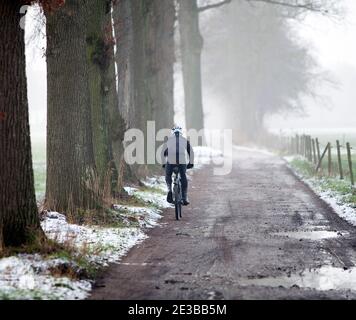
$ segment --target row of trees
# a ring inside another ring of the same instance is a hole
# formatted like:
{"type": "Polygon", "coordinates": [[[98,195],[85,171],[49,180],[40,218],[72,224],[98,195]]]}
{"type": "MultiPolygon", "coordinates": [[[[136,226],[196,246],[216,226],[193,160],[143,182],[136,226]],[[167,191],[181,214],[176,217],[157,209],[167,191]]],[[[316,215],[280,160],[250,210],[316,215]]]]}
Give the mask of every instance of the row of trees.
{"type": "Polygon", "coordinates": [[[175,14],[173,1],[147,1],[139,0],[135,1],[121,0],[116,2],[97,0],[82,2],[67,0],[64,6],[53,12],[46,12],[48,101],[46,206],[54,210],[65,212],[81,208],[91,209],[102,206],[105,201],[119,196],[121,190],[124,164],[122,143],[126,129],[130,127],[145,129],[147,120],[155,120],[158,126],[165,127],[173,122],[173,74],[174,52],[173,31],[175,14]],[[116,81],[116,64],[118,68],[118,81],[116,81]],[[113,52],[116,44],[117,52],[113,52]]]}
{"type": "MultiPolygon", "coordinates": [[[[80,210],[103,208],[120,195],[125,176],[139,176],[141,168],[128,168],[123,161],[123,140],[126,129],[133,127],[145,130],[147,120],[155,120],[157,129],[173,124],[173,90],[174,36],[176,16],[178,16],[186,100],[187,128],[204,128],[201,76],[201,55],[203,43],[199,28],[199,13],[232,2],[228,1],[199,3],[195,0],[90,0],[83,1],[69,0],[3,0],[0,4],[0,25],[2,31],[0,37],[0,171],[0,248],[28,243],[37,237],[43,237],[38,218],[34,189],[28,114],[27,87],[26,82],[24,33],[19,23],[22,17],[20,7],[25,4],[40,3],[46,18],[47,58],[47,168],[46,206],[50,209],[68,213],[80,210]]],[[[293,1],[284,1],[292,7],[293,1]]]]}
{"type": "MultiPolygon", "coordinates": [[[[140,168],[127,168],[123,160],[123,140],[126,129],[132,127],[145,130],[147,120],[155,120],[157,129],[173,125],[173,96],[174,26],[176,18],[175,0],[91,0],[85,1],[67,0],[9,1],[1,1],[0,11],[2,34],[0,53],[1,67],[1,133],[0,144],[1,150],[0,247],[21,245],[41,235],[34,190],[29,126],[25,60],[24,32],[20,25],[22,17],[21,6],[39,2],[46,19],[47,58],[47,175],[45,205],[49,209],[67,213],[81,210],[102,208],[119,196],[125,174],[140,175],[140,168]]],[[[183,6],[191,1],[181,0],[183,6]]]]}
{"type": "MultiPolygon", "coordinates": [[[[174,51],[173,32],[175,13],[173,1],[165,1],[162,9],[159,1],[128,0],[116,1],[91,0],[83,1],[67,0],[39,1],[46,18],[47,57],[47,175],[46,206],[50,209],[65,212],[74,212],[80,209],[95,209],[104,207],[108,200],[120,196],[123,173],[123,139],[125,130],[131,126],[144,129],[146,120],[158,120],[159,125],[172,125],[173,119],[173,91],[173,73],[174,51]],[[116,81],[116,62],[119,70],[119,81],[116,81]],[[118,50],[115,55],[115,43],[118,50]]],[[[1,70],[1,131],[0,146],[1,150],[0,247],[22,245],[42,235],[38,218],[34,188],[28,115],[27,88],[26,84],[24,32],[20,26],[21,6],[35,1],[15,1],[5,0],[0,3],[2,34],[0,53],[1,70]]]]}

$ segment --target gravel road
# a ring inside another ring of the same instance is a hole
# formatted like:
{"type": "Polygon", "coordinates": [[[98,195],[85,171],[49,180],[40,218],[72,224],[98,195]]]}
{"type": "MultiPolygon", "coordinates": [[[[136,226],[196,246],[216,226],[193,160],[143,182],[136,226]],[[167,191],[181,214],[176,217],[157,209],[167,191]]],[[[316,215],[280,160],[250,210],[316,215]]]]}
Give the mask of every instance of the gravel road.
{"type": "Polygon", "coordinates": [[[149,239],[132,249],[121,262],[108,268],[98,280],[91,299],[296,299],[356,299],[356,272],[353,268],[356,260],[356,229],[341,219],[286,167],[286,163],[276,156],[245,149],[234,149],[233,171],[227,176],[214,176],[212,165],[193,172],[190,184],[190,206],[183,209],[183,220],[176,222],[174,216],[174,209],[167,209],[159,227],[148,231],[149,239]]]}

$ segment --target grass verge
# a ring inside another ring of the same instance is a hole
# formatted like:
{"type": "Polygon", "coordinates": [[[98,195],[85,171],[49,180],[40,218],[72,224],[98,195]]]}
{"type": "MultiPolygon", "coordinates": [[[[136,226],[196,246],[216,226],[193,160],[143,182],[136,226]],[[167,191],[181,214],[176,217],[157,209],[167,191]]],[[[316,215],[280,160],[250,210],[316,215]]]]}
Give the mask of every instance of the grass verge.
{"type": "Polygon", "coordinates": [[[336,177],[328,177],[321,174],[315,174],[315,167],[311,163],[304,159],[299,157],[295,158],[289,162],[290,166],[299,174],[305,178],[309,179],[314,184],[323,192],[330,192],[335,193],[340,196],[342,202],[356,208],[356,189],[352,188],[348,179],[344,180],[341,180],[336,177]]]}

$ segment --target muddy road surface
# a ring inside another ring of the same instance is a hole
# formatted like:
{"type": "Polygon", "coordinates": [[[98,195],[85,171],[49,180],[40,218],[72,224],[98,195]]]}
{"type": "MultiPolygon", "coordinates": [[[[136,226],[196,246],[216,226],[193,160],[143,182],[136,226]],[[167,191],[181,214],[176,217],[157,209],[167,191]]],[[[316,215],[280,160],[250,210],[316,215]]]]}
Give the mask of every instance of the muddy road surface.
{"type": "Polygon", "coordinates": [[[244,149],[234,149],[233,171],[228,176],[214,176],[212,165],[193,172],[190,183],[190,193],[191,206],[183,208],[183,219],[175,222],[174,209],[167,209],[159,227],[148,231],[149,239],[132,249],[120,263],[111,266],[99,279],[90,299],[315,299],[356,299],[356,293],[356,229],[341,219],[303,183],[297,179],[287,167],[285,162],[276,156],[244,149]]]}

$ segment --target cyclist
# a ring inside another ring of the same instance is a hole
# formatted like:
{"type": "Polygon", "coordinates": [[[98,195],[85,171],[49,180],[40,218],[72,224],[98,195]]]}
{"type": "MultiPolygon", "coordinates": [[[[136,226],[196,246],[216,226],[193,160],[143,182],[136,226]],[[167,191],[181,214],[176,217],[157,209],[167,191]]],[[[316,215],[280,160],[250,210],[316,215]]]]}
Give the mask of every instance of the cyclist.
{"type": "Polygon", "coordinates": [[[186,175],[186,170],[194,167],[194,152],[188,140],[182,136],[182,129],[179,125],[172,128],[172,134],[163,146],[161,155],[163,166],[166,170],[166,180],[168,191],[167,198],[167,202],[173,203],[172,184],[172,176],[174,167],[178,167],[181,179],[182,193],[182,205],[189,205],[189,201],[187,195],[188,183],[186,175]],[[186,152],[188,155],[189,159],[187,162],[187,157],[186,152]]]}

